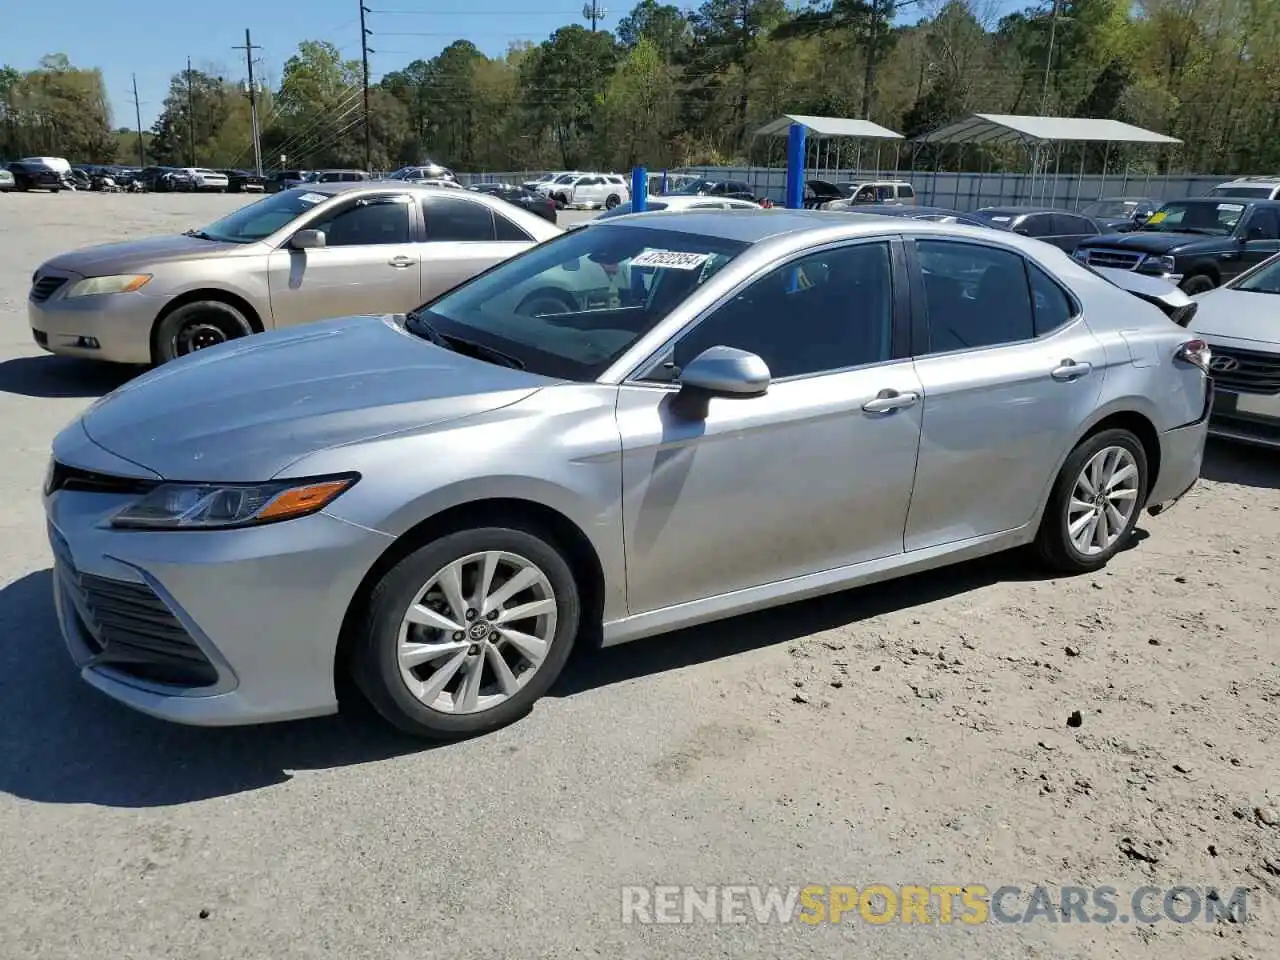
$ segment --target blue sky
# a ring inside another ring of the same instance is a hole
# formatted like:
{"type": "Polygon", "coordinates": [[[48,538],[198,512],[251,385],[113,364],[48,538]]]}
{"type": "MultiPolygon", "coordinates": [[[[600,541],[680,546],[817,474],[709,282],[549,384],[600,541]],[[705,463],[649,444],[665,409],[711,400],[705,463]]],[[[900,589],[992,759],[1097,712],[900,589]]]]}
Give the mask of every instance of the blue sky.
{"type": "MultiPolygon", "coordinates": [[[[195,68],[218,68],[233,80],[245,76],[244,53],[233,48],[244,42],[244,28],[249,27],[257,46],[255,71],[273,83],[300,40],[323,39],[336,43],[347,57],[359,57],[358,0],[297,0],[273,4],[258,0],[220,0],[198,5],[185,0],[132,0],[124,4],[87,0],[57,0],[57,16],[41,17],[30,4],[19,4],[19,13],[0,19],[0,61],[24,69],[34,68],[45,53],[65,53],[76,66],[102,68],[117,127],[134,125],[131,75],[136,73],[144,127],[150,127],[160,110],[172,75],[184,69],[189,55],[195,68]]],[[[581,0],[368,0],[372,75],[373,80],[417,57],[429,58],[455,39],[469,39],[488,55],[500,55],[513,40],[541,41],[560,25],[583,21],[581,0]]],[[[597,2],[608,11],[600,26],[612,30],[637,1],[597,2]]],[[[1021,6],[1011,0],[1001,0],[1001,6],[1021,6]]]]}
{"type": "MultiPolygon", "coordinates": [[[[171,76],[184,69],[188,54],[195,68],[220,66],[231,79],[245,76],[244,52],[232,48],[243,44],[245,26],[252,30],[257,70],[276,82],[284,63],[303,39],[326,39],[338,45],[346,56],[359,57],[358,0],[297,0],[269,3],[262,0],[222,0],[196,5],[185,0],[132,0],[123,4],[86,0],[58,0],[57,16],[41,17],[29,3],[0,20],[0,61],[22,69],[34,68],[43,54],[64,52],[75,66],[100,66],[112,102],[114,126],[134,125],[131,74],[136,73],[144,127],[149,127],[162,107],[171,76]]],[[[514,40],[541,41],[560,25],[582,21],[582,0],[378,0],[365,0],[372,39],[371,73],[374,79],[418,57],[429,58],[455,39],[469,39],[488,55],[501,55],[514,40]]],[[[611,4],[600,26],[611,30],[635,2],[611,4]]]]}

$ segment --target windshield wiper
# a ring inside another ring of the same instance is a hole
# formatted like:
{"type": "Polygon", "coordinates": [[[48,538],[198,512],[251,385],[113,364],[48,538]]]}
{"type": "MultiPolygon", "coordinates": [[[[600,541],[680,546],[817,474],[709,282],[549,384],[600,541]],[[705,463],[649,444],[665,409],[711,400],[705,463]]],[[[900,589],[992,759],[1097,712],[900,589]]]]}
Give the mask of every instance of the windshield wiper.
{"type": "Polygon", "coordinates": [[[523,370],[525,366],[523,362],[510,355],[476,342],[449,335],[441,335],[453,349],[457,352],[514,369],[523,370]]]}
{"type": "Polygon", "coordinates": [[[216,241],[219,239],[202,230],[194,228],[184,232],[183,236],[212,241],[216,241]]]}
{"type": "Polygon", "coordinates": [[[453,350],[452,345],[441,335],[437,329],[428,322],[420,311],[414,310],[406,314],[407,321],[406,326],[410,331],[420,336],[435,345],[448,350],[453,350]]]}

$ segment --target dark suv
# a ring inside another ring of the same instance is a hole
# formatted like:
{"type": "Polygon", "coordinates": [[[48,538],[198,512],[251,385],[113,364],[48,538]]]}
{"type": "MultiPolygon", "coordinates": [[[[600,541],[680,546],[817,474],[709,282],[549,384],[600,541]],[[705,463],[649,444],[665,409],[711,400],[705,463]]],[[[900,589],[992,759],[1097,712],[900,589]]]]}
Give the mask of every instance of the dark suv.
{"type": "Polygon", "coordinates": [[[1175,200],[1162,205],[1138,230],[1121,234],[1106,234],[1083,241],[1073,255],[1089,265],[1131,270],[1160,277],[1179,284],[1188,294],[1203,293],[1218,286],[1280,251],[1280,201],[1216,197],[1175,200]]]}
{"type": "Polygon", "coordinates": [[[63,189],[70,189],[73,185],[68,176],[40,161],[34,160],[22,160],[9,163],[7,168],[13,176],[16,191],[24,191],[39,189],[57,192],[63,189]]]}

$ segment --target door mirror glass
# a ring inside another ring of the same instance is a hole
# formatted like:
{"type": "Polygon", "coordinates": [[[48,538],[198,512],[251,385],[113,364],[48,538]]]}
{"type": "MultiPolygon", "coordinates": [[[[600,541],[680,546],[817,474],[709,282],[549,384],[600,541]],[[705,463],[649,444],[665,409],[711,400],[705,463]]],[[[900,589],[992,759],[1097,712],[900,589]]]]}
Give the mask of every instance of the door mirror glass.
{"type": "Polygon", "coordinates": [[[298,250],[324,248],[328,242],[324,231],[313,229],[303,229],[294,234],[290,242],[290,248],[298,250]]]}
{"type": "Polygon", "coordinates": [[[675,399],[676,409],[684,415],[696,418],[705,418],[709,399],[715,397],[743,399],[761,396],[767,392],[771,378],[769,368],[758,355],[729,346],[712,346],[700,353],[680,371],[679,380],[681,388],[675,399]]]}

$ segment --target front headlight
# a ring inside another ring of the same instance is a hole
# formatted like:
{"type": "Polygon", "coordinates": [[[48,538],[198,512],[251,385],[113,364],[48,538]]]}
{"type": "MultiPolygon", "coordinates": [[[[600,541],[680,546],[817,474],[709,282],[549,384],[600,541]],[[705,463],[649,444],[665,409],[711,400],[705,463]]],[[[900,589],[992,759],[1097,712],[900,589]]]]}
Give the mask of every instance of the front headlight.
{"type": "Polygon", "coordinates": [[[65,295],[66,299],[92,295],[134,292],[144,286],[152,279],[152,275],[115,275],[117,276],[92,277],[81,280],[72,285],[65,295]]]}
{"type": "Polygon", "coordinates": [[[1144,261],[1144,267],[1157,269],[1162,272],[1166,273],[1170,273],[1174,272],[1176,264],[1174,256],[1147,256],[1144,261]]]}
{"type": "Polygon", "coordinates": [[[260,484],[221,484],[165,483],[152,490],[140,500],[117,513],[110,521],[117,528],[193,530],[198,529],[222,529],[255,525],[292,519],[318,512],[356,482],[356,475],[318,479],[276,481],[260,484]]]}

